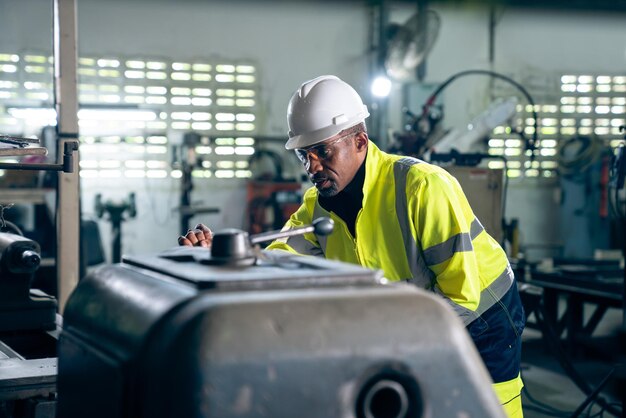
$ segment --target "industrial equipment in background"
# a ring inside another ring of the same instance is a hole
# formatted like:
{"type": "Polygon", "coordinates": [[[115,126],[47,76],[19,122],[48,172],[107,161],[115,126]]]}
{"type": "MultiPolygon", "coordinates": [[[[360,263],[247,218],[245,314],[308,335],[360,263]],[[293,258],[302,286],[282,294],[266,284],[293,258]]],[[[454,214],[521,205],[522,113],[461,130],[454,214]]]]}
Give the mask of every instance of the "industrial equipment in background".
{"type": "Polygon", "coordinates": [[[54,417],[56,410],[56,382],[57,368],[56,345],[60,329],[56,314],[57,306],[56,299],[37,289],[31,289],[32,278],[41,260],[39,244],[17,234],[0,232],[0,416],[14,418],[37,418],[54,417]]]}
{"type": "Polygon", "coordinates": [[[454,81],[462,77],[470,75],[484,75],[505,81],[511,84],[523,94],[532,108],[534,128],[532,138],[527,138],[522,127],[513,130],[523,139],[525,150],[529,151],[533,160],[538,143],[538,124],[534,101],[526,89],[514,80],[504,75],[489,70],[468,70],[454,74],[438,86],[425,102],[420,114],[416,114],[408,109],[404,110],[407,119],[404,131],[394,134],[395,143],[389,151],[414,156],[428,160],[428,154],[434,150],[441,152],[455,150],[460,153],[466,153],[481,140],[485,140],[494,128],[506,123],[516,113],[517,99],[513,97],[494,101],[489,108],[473,120],[468,126],[466,131],[444,130],[441,123],[444,118],[443,107],[436,104],[436,100],[441,92],[454,81]],[[438,146],[446,150],[437,150],[438,146]]]}
{"type": "Polygon", "coordinates": [[[568,259],[589,260],[593,259],[596,250],[606,250],[611,248],[611,230],[616,231],[617,224],[610,218],[609,201],[609,173],[611,164],[612,150],[604,145],[602,140],[596,137],[576,136],[571,138],[560,140],[557,157],[561,195],[561,230],[563,242],[563,257],[568,259]]]}
{"type": "Polygon", "coordinates": [[[569,219],[563,230],[569,240],[592,240],[594,245],[606,244],[608,231],[602,231],[597,228],[606,228],[615,233],[617,241],[611,244],[621,249],[621,259],[598,260],[591,258],[586,243],[574,243],[565,247],[569,258],[555,259],[545,265],[540,265],[530,271],[530,284],[542,289],[534,303],[527,306],[528,313],[534,313],[548,347],[553,353],[566,373],[586,397],[570,416],[575,417],[581,416],[591,403],[599,403],[609,414],[622,417],[626,399],[626,287],[626,270],[623,263],[626,258],[626,198],[624,194],[626,171],[625,148],[624,143],[609,153],[600,140],[592,137],[574,137],[564,142],[559,151],[559,165],[566,209],[562,207],[562,215],[569,219]],[[610,365],[608,372],[592,383],[585,380],[573,365],[573,358],[584,354],[586,358],[597,357],[610,365]],[[610,335],[594,335],[595,330],[609,308],[621,309],[622,323],[618,333],[610,335]],[[602,394],[613,386],[617,389],[617,404],[605,398],[602,394]],[[611,228],[599,223],[607,222],[605,209],[611,218],[611,228]],[[611,156],[610,169],[606,166],[607,156],[611,156]],[[565,309],[559,309],[560,303],[565,303],[565,309]],[[588,308],[594,308],[590,315],[588,308]]]}
{"type": "MultiPolygon", "coordinates": [[[[40,140],[36,138],[28,138],[4,135],[0,135],[0,157],[19,157],[19,162],[0,161],[0,170],[7,170],[8,175],[3,179],[2,186],[10,189],[13,193],[9,193],[10,197],[16,197],[18,201],[36,202],[37,206],[44,206],[46,189],[35,189],[39,184],[39,176],[25,175],[20,173],[36,171],[74,173],[75,153],[78,148],[78,140],[68,140],[63,143],[63,152],[58,161],[47,162],[45,158],[48,153],[46,146],[41,146],[40,140]],[[13,171],[17,171],[21,174],[17,176],[13,171]]],[[[11,232],[21,236],[23,232],[20,227],[4,220],[4,209],[13,206],[13,202],[0,201],[0,231],[5,229],[6,225],[12,225],[11,232]]],[[[50,241],[49,235],[55,232],[50,224],[36,225],[37,232],[50,241]]],[[[47,257],[59,259],[56,242],[46,242],[47,257]]],[[[35,208],[36,219],[49,220],[47,207],[41,208],[35,208]]],[[[45,280],[47,287],[56,292],[56,274],[52,274],[47,280],[42,279],[39,284],[45,280]]],[[[42,254],[39,244],[37,244],[37,254],[38,260],[36,268],[30,273],[35,274],[40,265],[42,254]]],[[[51,142],[51,129],[43,129],[42,138],[47,142],[51,142]]],[[[28,283],[28,287],[34,279],[31,274],[28,283]]],[[[59,135],[57,131],[53,137],[57,138],[59,135]]],[[[7,198],[5,193],[2,197],[7,198]]],[[[4,277],[0,276],[0,281],[4,277]]]]}
{"type": "Polygon", "coordinates": [[[95,196],[95,213],[98,218],[103,218],[105,214],[108,215],[108,219],[111,223],[111,256],[113,264],[121,262],[122,244],[122,223],[130,219],[135,218],[137,214],[135,200],[135,193],[130,193],[127,199],[122,201],[108,200],[103,202],[101,193],[95,196]]]}
{"type": "MultiPolygon", "coordinates": [[[[487,109],[482,112],[470,122],[468,124],[465,130],[453,128],[441,136],[436,135],[440,132],[433,132],[426,144],[426,148],[432,148],[433,152],[444,153],[454,150],[462,154],[466,154],[485,150],[485,139],[488,139],[491,133],[496,127],[510,124],[511,120],[517,112],[516,109],[518,102],[517,97],[510,97],[505,99],[497,99],[490,104],[487,109]]],[[[457,164],[467,165],[460,161],[456,161],[457,164]]],[[[439,123],[436,130],[441,131],[439,123]]]]}
{"type": "Polygon", "coordinates": [[[41,260],[39,245],[33,241],[16,234],[6,233],[0,233],[0,274],[2,286],[0,309],[0,332],[19,330],[44,329],[54,329],[55,325],[56,302],[45,295],[38,295],[36,291],[31,291],[30,284],[33,274],[39,266],[41,260]]]}
{"type": "Polygon", "coordinates": [[[254,234],[281,228],[289,218],[301,205],[302,193],[301,195],[302,184],[294,179],[284,177],[284,165],[281,156],[277,153],[268,149],[259,149],[249,158],[249,169],[253,172],[253,176],[247,183],[247,192],[246,227],[249,233],[254,234]]]}
{"type": "Polygon", "coordinates": [[[66,306],[63,330],[59,341],[58,414],[65,418],[89,416],[93,418],[232,417],[311,417],[394,418],[505,417],[491,386],[489,376],[469,336],[452,310],[437,296],[407,284],[386,284],[379,271],[321,258],[299,256],[279,251],[261,251],[257,243],[303,233],[328,234],[332,229],[332,220],[322,218],[309,225],[285,232],[270,232],[249,237],[246,232],[234,229],[215,232],[211,251],[200,247],[177,247],[157,255],[125,257],[122,263],[101,268],[81,281],[66,306]]]}
{"type": "Polygon", "coordinates": [[[196,204],[192,203],[192,192],[194,187],[192,174],[195,169],[203,167],[203,162],[196,152],[196,147],[202,146],[207,139],[195,132],[188,132],[183,135],[182,144],[179,146],[174,146],[172,154],[173,156],[172,167],[180,170],[182,174],[181,178],[180,201],[180,205],[178,209],[180,213],[180,224],[179,231],[183,236],[189,229],[191,219],[198,214],[204,214],[219,213],[220,209],[216,207],[196,204]]]}
{"type": "MultiPolygon", "coordinates": [[[[41,261],[41,253],[39,244],[20,235],[20,229],[13,227],[10,232],[0,232],[0,415],[15,418],[54,417],[56,412],[56,377],[57,371],[56,344],[60,330],[56,299],[37,289],[30,288],[41,261]]],[[[72,173],[74,169],[74,153],[78,147],[77,141],[64,142],[62,161],[49,163],[36,160],[13,162],[0,162],[0,169],[11,170],[42,170],[72,173]]],[[[32,147],[39,141],[28,138],[1,136],[0,157],[46,156],[47,150],[43,147],[32,147]]],[[[1,227],[6,228],[5,220],[0,215],[1,227]]]]}

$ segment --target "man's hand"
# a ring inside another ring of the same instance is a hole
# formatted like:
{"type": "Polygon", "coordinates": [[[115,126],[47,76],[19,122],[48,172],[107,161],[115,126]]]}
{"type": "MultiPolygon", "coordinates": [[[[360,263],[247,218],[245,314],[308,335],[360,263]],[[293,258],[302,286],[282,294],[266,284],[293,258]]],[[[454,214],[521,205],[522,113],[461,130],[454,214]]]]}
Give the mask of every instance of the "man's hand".
{"type": "Polygon", "coordinates": [[[189,230],[185,236],[180,236],[178,239],[178,244],[181,246],[197,246],[201,247],[210,248],[211,247],[213,234],[209,228],[203,224],[197,224],[194,230],[189,230]]]}

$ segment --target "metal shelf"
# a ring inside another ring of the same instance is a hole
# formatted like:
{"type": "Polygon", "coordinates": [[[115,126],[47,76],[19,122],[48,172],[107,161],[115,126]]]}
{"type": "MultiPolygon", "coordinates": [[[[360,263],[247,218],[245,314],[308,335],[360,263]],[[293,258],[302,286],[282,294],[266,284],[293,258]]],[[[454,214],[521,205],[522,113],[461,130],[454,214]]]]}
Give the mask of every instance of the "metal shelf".
{"type": "Polygon", "coordinates": [[[11,203],[20,204],[42,204],[46,203],[46,195],[55,191],[53,188],[0,188],[0,204],[7,204],[11,203]]]}
{"type": "Polygon", "coordinates": [[[43,147],[28,147],[24,148],[0,148],[0,157],[21,156],[44,156],[48,154],[48,150],[43,147]]]}

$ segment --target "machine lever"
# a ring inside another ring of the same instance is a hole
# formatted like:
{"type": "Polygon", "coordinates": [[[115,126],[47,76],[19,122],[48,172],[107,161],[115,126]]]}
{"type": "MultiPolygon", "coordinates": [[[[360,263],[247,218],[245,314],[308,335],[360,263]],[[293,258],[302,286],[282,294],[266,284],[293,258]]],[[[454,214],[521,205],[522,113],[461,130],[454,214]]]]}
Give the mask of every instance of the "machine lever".
{"type": "Polygon", "coordinates": [[[327,217],[321,217],[314,220],[311,225],[306,225],[284,231],[271,231],[254,235],[249,238],[252,245],[262,242],[299,235],[311,232],[313,232],[317,235],[326,236],[333,232],[334,225],[334,221],[327,217]]]}
{"type": "Polygon", "coordinates": [[[334,223],[329,217],[322,217],[314,220],[311,225],[306,225],[285,231],[272,231],[254,235],[249,238],[246,232],[236,229],[228,229],[216,232],[213,237],[211,249],[211,256],[206,263],[213,264],[250,265],[256,261],[257,253],[253,248],[256,244],[267,241],[304,234],[304,233],[313,232],[318,235],[328,235],[333,231],[334,223]]]}

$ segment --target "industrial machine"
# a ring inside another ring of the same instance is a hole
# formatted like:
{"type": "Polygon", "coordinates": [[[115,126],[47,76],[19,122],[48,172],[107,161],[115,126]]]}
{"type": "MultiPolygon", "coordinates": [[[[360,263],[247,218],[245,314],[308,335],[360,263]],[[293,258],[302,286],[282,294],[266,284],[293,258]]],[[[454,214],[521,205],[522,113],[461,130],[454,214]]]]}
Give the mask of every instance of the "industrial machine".
{"type": "Polygon", "coordinates": [[[38,290],[30,288],[34,273],[39,266],[41,258],[38,244],[19,235],[8,233],[0,233],[0,417],[39,418],[54,417],[56,404],[56,374],[57,370],[56,347],[59,329],[56,313],[57,303],[54,298],[38,290]]]}
{"type": "Polygon", "coordinates": [[[251,236],[235,228],[214,233],[212,250],[198,247],[177,247],[157,255],[124,257],[123,262],[99,269],[81,281],[66,305],[63,330],[59,340],[58,413],[60,417],[223,417],[351,417],[358,418],[405,417],[504,417],[503,412],[491,388],[490,378],[469,336],[452,310],[436,296],[407,284],[388,285],[380,272],[323,258],[299,256],[280,251],[261,251],[257,243],[297,234],[313,233],[320,237],[332,231],[332,221],[322,218],[309,225],[283,232],[269,232],[251,236]]]}
{"type": "MultiPolygon", "coordinates": [[[[208,140],[208,138],[204,138],[199,134],[195,132],[188,132],[183,135],[182,144],[173,147],[172,154],[174,158],[171,165],[181,171],[180,200],[180,205],[178,209],[180,212],[180,233],[185,234],[191,226],[190,224],[191,220],[195,215],[202,214],[210,214],[219,213],[220,209],[216,207],[203,205],[192,201],[192,192],[194,188],[193,177],[193,171],[197,168],[203,167],[204,161],[196,152],[196,147],[200,146],[208,140]]],[[[119,262],[119,259],[113,262],[119,262]]]]}
{"type": "Polygon", "coordinates": [[[135,217],[137,213],[135,199],[135,193],[130,193],[127,200],[121,201],[108,200],[103,203],[101,194],[95,195],[95,213],[98,218],[103,218],[105,214],[108,214],[108,219],[111,223],[111,233],[112,237],[111,252],[112,262],[117,263],[121,261],[122,247],[122,222],[135,217]]]}
{"type": "MultiPolygon", "coordinates": [[[[56,411],[56,383],[57,367],[56,348],[61,320],[57,313],[57,302],[55,298],[37,289],[31,288],[35,273],[41,264],[41,250],[39,244],[20,235],[20,228],[12,228],[12,232],[0,232],[0,418],[54,418],[56,411]]],[[[0,162],[0,169],[13,170],[42,170],[72,173],[74,168],[74,153],[78,147],[78,141],[68,141],[64,143],[62,160],[58,163],[28,162],[0,162]]],[[[15,147],[0,147],[0,156],[46,156],[47,150],[42,147],[29,147],[28,144],[39,140],[1,135],[2,143],[13,145],[15,147]]],[[[0,224],[5,224],[0,206],[0,224]]]]}
{"type": "Polygon", "coordinates": [[[611,235],[619,236],[618,225],[612,222],[610,211],[609,191],[609,172],[612,150],[604,145],[601,139],[595,137],[575,136],[571,138],[561,140],[557,158],[559,166],[559,180],[561,192],[560,219],[563,244],[563,257],[575,260],[588,260],[593,259],[595,251],[599,249],[606,250],[611,248],[611,235]]]}
{"type": "Polygon", "coordinates": [[[525,150],[532,162],[537,152],[538,142],[538,129],[537,114],[535,110],[535,103],[529,92],[520,84],[508,76],[490,70],[465,70],[451,76],[438,86],[428,97],[423,105],[421,113],[415,114],[408,109],[404,109],[406,120],[404,131],[394,133],[395,144],[391,146],[390,151],[429,160],[431,155],[437,153],[444,153],[455,154],[447,157],[459,165],[477,165],[481,160],[469,163],[477,157],[484,158],[495,158],[487,154],[467,154],[483,142],[483,147],[486,139],[494,128],[503,124],[508,124],[509,120],[515,115],[518,101],[515,97],[505,98],[496,100],[485,110],[468,124],[465,130],[444,130],[441,123],[444,118],[443,106],[436,104],[439,95],[454,81],[466,76],[480,75],[503,81],[513,86],[525,97],[531,108],[533,124],[532,137],[528,139],[523,128],[515,128],[514,132],[523,140],[525,150]]]}

